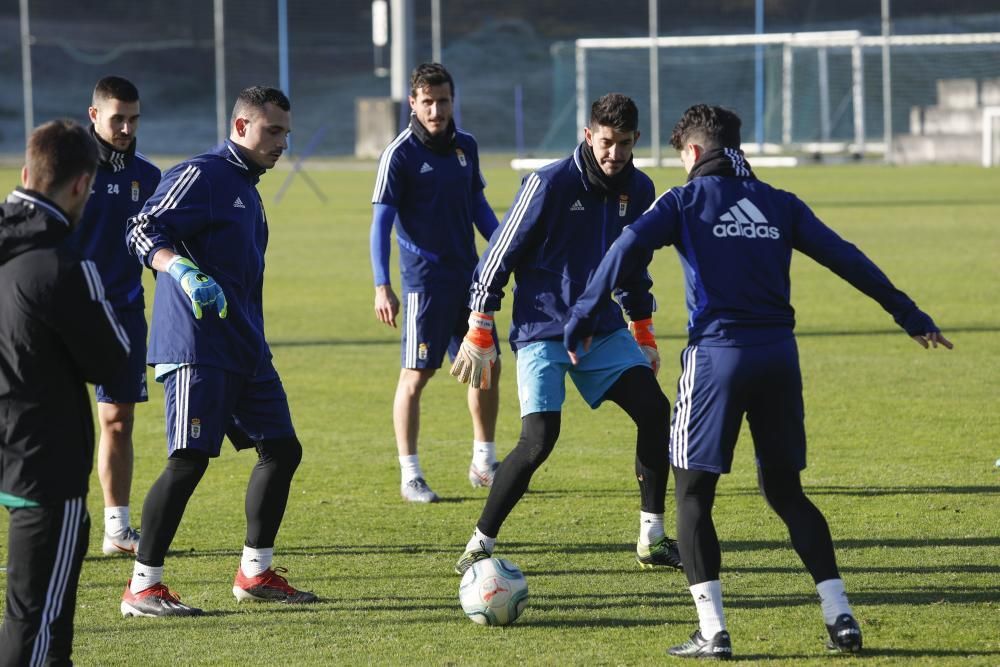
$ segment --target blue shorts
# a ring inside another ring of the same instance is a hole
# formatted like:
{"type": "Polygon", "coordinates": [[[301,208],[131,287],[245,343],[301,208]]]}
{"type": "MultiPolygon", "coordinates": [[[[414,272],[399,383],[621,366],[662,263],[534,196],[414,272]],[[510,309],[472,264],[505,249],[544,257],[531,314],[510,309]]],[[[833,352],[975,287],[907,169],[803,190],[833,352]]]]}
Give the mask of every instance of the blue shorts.
{"type": "Polygon", "coordinates": [[[220,454],[223,437],[227,436],[237,450],[255,447],[264,440],[295,437],[286,395],[276,370],[270,364],[256,376],[248,377],[213,367],[200,365],[183,366],[164,377],[168,455],[182,449],[196,449],[214,457],[220,454]]]}
{"type": "Polygon", "coordinates": [[[671,427],[670,446],[671,463],[678,468],[727,473],[731,470],[733,455],[744,414],[749,424],[758,465],[766,468],[805,469],[806,445],[801,377],[796,343],[793,337],[776,343],[746,347],[688,346],[681,354],[681,372],[671,427]]]}
{"type": "Polygon", "coordinates": [[[516,354],[518,390],[522,417],[535,412],[559,412],[565,400],[565,377],[568,373],[584,400],[593,408],[597,408],[610,388],[628,368],[643,365],[648,366],[648,361],[631,335],[625,328],[607,335],[594,337],[590,350],[579,356],[579,365],[573,366],[562,341],[549,340],[533,342],[519,349],[516,354]]]}
{"type": "Polygon", "coordinates": [[[147,326],[143,309],[132,309],[114,312],[128,335],[130,344],[130,352],[127,362],[110,383],[95,386],[96,400],[100,403],[115,403],[132,404],[148,401],[148,394],[146,376],[146,354],[147,326]]]}
{"type": "MultiPolygon", "coordinates": [[[[462,285],[459,289],[438,287],[432,292],[404,291],[403,304],[404,311],[401,350],[401,367],[409,369],[437,369],[441,367],[445,351],[453,361],[468,330],[469,309],[467,305],[468,297],[468,285],[462,285]]],[[[499,356],[499,343],[495,327],[493,333],[494,344],[499,356]]]]}

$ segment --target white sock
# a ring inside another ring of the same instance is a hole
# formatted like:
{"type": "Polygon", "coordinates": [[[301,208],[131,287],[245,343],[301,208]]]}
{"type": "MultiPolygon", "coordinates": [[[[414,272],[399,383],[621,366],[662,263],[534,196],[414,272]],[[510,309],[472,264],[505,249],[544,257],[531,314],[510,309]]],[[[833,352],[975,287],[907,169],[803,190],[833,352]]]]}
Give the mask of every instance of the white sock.
{"type": "Polygon", "coordinates": [[[487,536],[477,528],[476,528],[466,547],[466,551],[475,550],[481,548],[491,555],[495,547],[496,538],[487,536]]]}
{"type": "Polygon", "coordinates": [[[649,513],[640,511],[640,525],[639,542],[645,546],[648,546],[662,538],[665,535],[663,514],[649,513]]]}
{"type": "Polygon", "coordinates": [[[133,573],[130,586],[130,590],[132,594],[136,594],[162,581],[164,566],[155,567],[144,565],[135,560],[133,568],[133,573]]]}
{"type": "Polygon", "coordinates": [[[496,461],[495,446],[495,442],[484,442],[473,440],[473,457],[472,462],[480,469],[489,469],[496,461]]]}
{"type": "Polygon", "coordinates": [[[713,580],[690,586],[690,590],[695,602],[698,613],[701,633],[704,638],[710,639],[726,627],[722,603],[721,580],[713,580]]]}
{"type": "Polygon", "coordinates": [[[104,507],[104,529],[107,534],[113,536],[117,535],[125,531],[130,525],[130,508],[127,506],[119,506],[115,507],[104,507]]]}
{"type": "Polygon", "coordinates": [[[414,479],[424,477],[419,462],[418,454],[410,455],[398,456],[401,470],[401,477],[404,484],[414,479]]]}
{"type": "Polygon", "coordinates": [[[245,577],[254,577],[266,571],[271,565],[273,558],[273,548],[259,549],[244,546],[240,567],[245,577]]]}
{"type": "Polygon", "coordinates": [[[849,614],[853,616],[842,579],[837,578],[823,581],[816,585],[820,598],[824,622],[828,625],[833,625],[840,614],[849,614]]]}

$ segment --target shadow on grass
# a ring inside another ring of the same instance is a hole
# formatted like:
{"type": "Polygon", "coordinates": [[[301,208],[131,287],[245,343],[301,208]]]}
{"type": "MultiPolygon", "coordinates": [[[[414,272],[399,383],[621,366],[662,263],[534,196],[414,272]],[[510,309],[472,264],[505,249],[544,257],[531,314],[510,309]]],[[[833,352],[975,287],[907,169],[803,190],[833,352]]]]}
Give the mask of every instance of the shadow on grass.
{"type": "MultiPolygon", "coordinates": [[[[291,556],[319,557],[324,556],[441,556],[450,560],[457,559],[461,554],[461,544],[398,544],[351,544],[278,547],[278,557],[291,556]]],[[[516,554],[550,554],[555,551],[563,555],[607,554],[616,558],[608,563],[615,570],[619,558],[631,565],[634,543],[591,542],[560,544],[555,550],[550,542],[526,542],[510,541],[503,544],[496,557],[511,557],[516,554]]],[[[853,549],[896,548],[904,549],[950,547],[1000,547],[1000,536],[977,537],[837,539],[835,547],[853,549]]],[[[975,573],[996,571],[985,565],[941,565],[908,568],[891,566],[866,568],[844,568],[845,571],[930,573],[950,571],[975,573]]],[[[788,539],[775,540],[730,540],[721,542],[723,552],[774,550],[792,548],[788,539]]],[[[167,559],[186,558],[239,557],[240,551],[233,549],[192,549],[168,552],[167,559]]],[[[88,561],[109,562],[109,557],[94,555],[87,556],[88,561]]],[[[758,571],[766,572],[771,570],[764,568],[758,571]]],[[[776,572],[784,571],[775,567],[776,572]]]]}
{"type": "Polygon", "coordinates": [[[892,199],[874,200],[836,200],[820,201],[812,200],[810,204],[814,209],[831,208],[876,208],[917,207],[921,208],[934,207],[944,207],[949,208],[970,206],[997,205],[1000,201],[996,198],[969,198],[967,199],[930,199],[924,200],[918,199],[896,200],[892,199]]]}
{"type": "MultiPolygon", "coordinates": [[[[271,348],[362,346],[387,347],[399,348],[399,339],[387,340],[364,339],[307,339],[303,340],[282,340],[268,341],[271,348]]],[[[796,331],[796,337],[820,337],[904,335],[899,328],[886,327],[877,329],[861,330],[842,330],[796,331]]],[[[985,325],[949,326],[945,331],[949,336],[965,333],[993,333],[1000,332],[1000,324],[996,325],[985,325]]],[[[685,338],[683,334],[671,335],[665,335],[659,334],[660,338],[680,340],[685,338]]],[[[505,340],[501,337],[501,344],[504,351],[509,350],[505,340]]]]}

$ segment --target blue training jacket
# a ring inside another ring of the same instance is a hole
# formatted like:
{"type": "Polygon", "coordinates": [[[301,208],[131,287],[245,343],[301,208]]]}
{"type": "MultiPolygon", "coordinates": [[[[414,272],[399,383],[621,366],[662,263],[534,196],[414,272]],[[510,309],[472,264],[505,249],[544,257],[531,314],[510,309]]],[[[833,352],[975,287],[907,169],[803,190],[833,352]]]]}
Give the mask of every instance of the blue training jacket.
{"type": "Polygon", "coordinates": [[[262,203],[255,186],[264,171],[245,159],[236,145],[227,140],[209,152],[189,159],[166,171],[160,185],[138,215],[130,221],[128,245],[147,267],[158,250],[165,247],[191,259],[206,274],[215,279],[224,292],[228,305],[228,318],[220,319],[215,311],[206,309],[201,320],[195,320],[190,300],[172,276],[161,271],[157,276],[147,361],[150,366],[160,363],[184,363],[208,365],[246,376],[254,375],[271,356],[264,332],[262,301],[264,262],[268,231],[262,203]]]}
{"type": "Polygon", "coordinates": [[[418,291],[456,284],[467,284],[478,259],[475,243],[474,225],[483,230],[494,221],[477,219],[476,206],[486,183],[479,169],[478,148],[472,134],[456,130],[454,151],[444,154],[435,152],[425,146],[408,126],[394,140],[383,152],[379,163],[372,203],[391,206],[397,210],[398,216],[395,226],[400,253],[401,278],[405,291],[418,291]]]}
{"type": "Polygon", "coordinates": [[[126,244],[126,226],[129,219],[139,213],[147,199],[153,194],[161,178],[160,170],[139,152],[119,152],[95,135],[101,155],[91,194],[79,223],[75,226],[68,242],[84,257],[95,262],[104,284],[106,298],[116,310],[144,309],[144,301],[141,280],[142,264],[131,255],[126,244]]]}
{"type": "Polygon", "coordinates": [[[670,189],[637,221],[625,229],[602,262],[587,289],[573,309],[574,318],[585,322],[600,305],[622,276],[648,265],[653,250],[671,244],[678,252],[686,281],[689,345],[742,346],[772,342],[793,336],[794,310],[790,302],[790,263],[793,249],[803,252],[879,303],[911,335],[926,333],[934,323],[902,292],[894,287],[881,270],[854,245],[844,240],[815,216],[811,209],[796,196],[751,177],[698,176],[684,186],[670,189]]]}
{"type": "MultiPolygon", "coordinates": [[[[511,348],[516,350],[534,341],[562,338],[564,325],[570,311],[606,252],[625,226],[634,221],[648,208],[655,195],[653,182],[637,168],[625,192],[617,197],[609,196],[588,183],[580,145],[570,156],[526,176],[516,197],[499,228],[495,231],[475,271],[470,289],[469,307],[474,311],[489,312],[499,310],[504,288],[513,272],[516,281],[510,338],[511,348]]],[[[621,306],[608,300],[595,315],[597,334],[607,333],[625,327],[622,307],[632,320],[649,317],[656,307],[649,289],[653,284],[643,266],[620,285],[615,295],[621,306]]]]}

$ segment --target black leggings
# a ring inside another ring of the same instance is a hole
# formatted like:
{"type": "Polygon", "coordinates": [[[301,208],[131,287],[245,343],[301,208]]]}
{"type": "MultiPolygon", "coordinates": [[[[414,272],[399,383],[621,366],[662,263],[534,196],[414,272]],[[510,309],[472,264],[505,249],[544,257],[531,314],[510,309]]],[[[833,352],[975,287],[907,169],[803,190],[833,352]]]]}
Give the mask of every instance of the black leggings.
{"type": "MultiPolygon", "coordinates": [[[[802,489],[799,470],[758,468],[758,481],[761,492],[771,507],[787,526],[794,549],[816,583],[833,578],[839,578],[831,535],[826,521],[822,514],[805,495],[802,489]]],[[[712,516],[712,511],[719,474],[705,471],[680,469],[674,466],[678,545],[689,585],[720,579],[721,551],[712,516]]]]}
{"type": "MultiPolygon", "coordinates": [[[[178,528],[187,504],[208,466],[208,456],[197,450],[177,450],[168,460],[164,471],[149,490],[143,505],[140,543],[136,560],[145,565],[156,567],[162,566],[167,552],[178,528]]],[[[257,446],[258,460],[250,476],[245,503],[247,522],[246,545],[255,548],[272,548],[286,507],[292,477],[301,459],[302,449],[297,438],[265,440],[257,446]]]]}
{"type": "MultiPolygon", "coordinates": [[[[605,398],[621,406],[637,425],[635,470],[639,484],[642,510],[651,513],[664,512],[668,467],[669,402],[660,388],[651,369],[643,366],[635,366],[626,370],[605,394],[605,398]]],[[[526,415],[522,420],[522,431],[518,444],[504,460],[497,471],[494,482],[477,526],[484,535],[496,537],[504,521],[526,491],[533,474],[549,456],[558,438],[561,424],[561,412],[542,412],[526,415]]]]}

